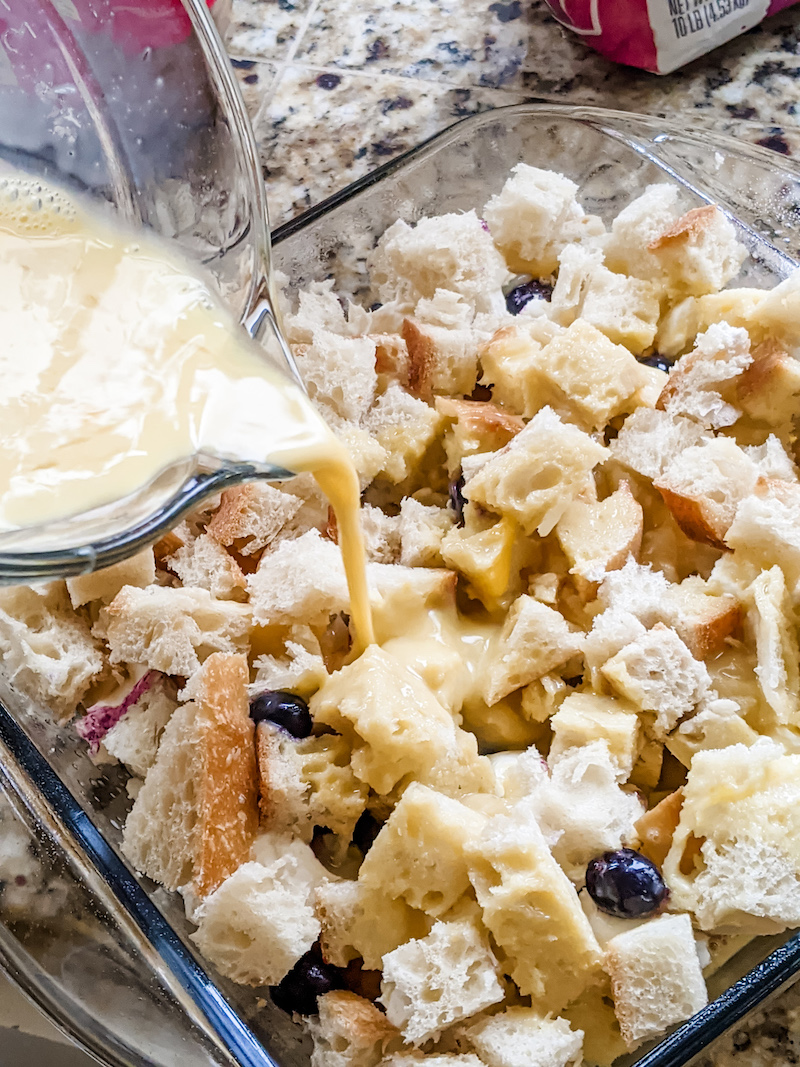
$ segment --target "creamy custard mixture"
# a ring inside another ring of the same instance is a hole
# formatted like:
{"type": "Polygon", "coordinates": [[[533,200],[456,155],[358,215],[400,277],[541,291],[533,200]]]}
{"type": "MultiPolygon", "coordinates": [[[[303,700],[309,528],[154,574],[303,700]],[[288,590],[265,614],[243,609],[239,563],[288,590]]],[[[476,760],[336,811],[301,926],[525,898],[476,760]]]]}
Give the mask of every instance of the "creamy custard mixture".
{"type": "Polygon", "coordinates": [[[147,485],[162,471],[200,452],[225,459],[273,465],[295,472],[312,471],[335,509],[350,587],[354,621],[361,643],[371,641],[371,631],[358,512],[360,486],[348,455],[298,387],[271,366],[192,271],[157,241],[113,226],[37,180],[12,176],[0,181],[0,532],[47,524],[118,501],[147,485]]]}

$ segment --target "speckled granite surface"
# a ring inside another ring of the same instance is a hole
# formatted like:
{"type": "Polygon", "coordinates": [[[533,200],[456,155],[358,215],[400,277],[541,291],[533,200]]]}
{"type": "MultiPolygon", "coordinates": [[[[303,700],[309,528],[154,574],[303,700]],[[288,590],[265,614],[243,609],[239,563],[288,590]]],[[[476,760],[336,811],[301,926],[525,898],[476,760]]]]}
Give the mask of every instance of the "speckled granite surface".
{"type": "Polygon", "coordinates": [[[228,39],[259,137],[275,223],[284,221],[466,114],[530,99],[599,105],[664,115],[676,114],[711,117],[750,140],[767,140],[775,149],[800,153],[800,7],[791,8],[677,73],[663,77],[616,66],[591,51],[554,21],[542,0],[233,0],[233,16],[228,39]]]}
{"type": "MultiPolygon", "coordinates": [[[[501,105],[536,100],[589,104],[664,115],[711,118],[745,139],[800,157],[800,6],[787,11],[677,73],[664,77],[615,66],[590,50],[551,19],[543,0],[233,0],[233,17],[228,36],[229,49],[242,84],[260,145],[274,224],[279,224],[464,116],[501,105]]],[[[800,1063],[800,983],[723,1039],[697,1067],[778,1067],[800,1063]]]]}

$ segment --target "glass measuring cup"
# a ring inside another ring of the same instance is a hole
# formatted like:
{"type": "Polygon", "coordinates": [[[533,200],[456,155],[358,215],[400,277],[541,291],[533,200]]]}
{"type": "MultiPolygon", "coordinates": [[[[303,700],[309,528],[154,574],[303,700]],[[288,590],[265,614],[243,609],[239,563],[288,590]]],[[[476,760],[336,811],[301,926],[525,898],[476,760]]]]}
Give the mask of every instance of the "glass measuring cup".
{"type": "MultiPolygon", "coordinates": [[[[0,162],[67,188],[117,216],[128,226],[144,226],[172,244],[211,281],[227,306],[253,337],[263,341],[268,360],[300,381],[289,350],[282,340],[270,287],[270,253],[267,209],[257,150],[244,105],[208,7],[203,0],[6,0],[0,15],[0,162]]],[[[188,457],[127,498],[58,523],[0,534],[0,582],[20,582],[78,574],[119,561],[154,540],[206,495],[251,477],[285,478],[290,472],[270,465],[232,462],[205,454],[188,457]]]]}

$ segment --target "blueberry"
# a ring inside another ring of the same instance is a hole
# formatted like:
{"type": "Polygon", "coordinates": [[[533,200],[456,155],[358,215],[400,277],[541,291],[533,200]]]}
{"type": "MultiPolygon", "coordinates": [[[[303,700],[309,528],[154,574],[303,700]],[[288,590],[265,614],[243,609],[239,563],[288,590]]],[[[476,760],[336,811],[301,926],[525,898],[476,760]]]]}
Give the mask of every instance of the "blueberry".
{"type": "Polygon", "coordinates": [[[268,690],[254,697],[250,704],[250,716],[257,723],[265,721],[275,724],[297,739],[308,737],[312,729],[312,721],[306,701],[298,695],[286,690],[268,690]]]}
{"type": "Polygon", "coordinates": [[[344,988],[344,981],[340,970],[324,962],[317,947],[302,956],[279,984],[271,989],[271,998],[277,1006],[288,1014],[313,1015],[318,1012],[318,997],[336,989],[344,988]]]}
{"type": "Polygon", "coordinates": [[[599,909],[611,915],[622,918],[639,918],[655,912],[668,896],[668,890],[657,866],[635,850],[623,848],[618,850],[605,853],[589,862],[586,873],[586,887],[592,899],[599,909]]]}
{"type": "Polygon", "coordinates": [[[650,355],[641,357],[637,360],[642,364],[669,373],[673,364],[667,358],[656,352],[650,355]]]}
{"type": "Polygon", "coordinates": [[[382,824],[377,821],[369,811],[364,811],[358,820],[354,829],[352,841],[364,856],[368,852],[382,828],[382,824]]]}
{"type": "Polygon", "coordinates": [[[544,300],[549,301],[553,291],[553,287],[547,283],[537,280],[530,280],[519,285],[509,291],[506,296],[506,305],[509,312],[513,315],[519,314],[527,304],[533,300],[544,300]]]}
{"type": "Polygon", "coordinates": [[[451,507],[455,514],[457,525],[462,528],[464,524],[464,507],[467,501],[463,494],[464,479],[462,474],[457,479],[451,482],[449,486],[449,502],[451,507]]]}

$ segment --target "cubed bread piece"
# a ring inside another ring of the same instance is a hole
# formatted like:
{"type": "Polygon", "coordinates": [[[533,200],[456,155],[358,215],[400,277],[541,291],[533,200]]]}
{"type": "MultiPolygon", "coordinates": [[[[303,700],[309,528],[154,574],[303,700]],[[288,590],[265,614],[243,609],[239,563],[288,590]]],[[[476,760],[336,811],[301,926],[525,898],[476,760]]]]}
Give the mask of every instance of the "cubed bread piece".
{"type": "Polygon", "coordinates": [[[369,888],[382,890],[390,898],[402,898],[406,903],[435,917],[442,917],[470,887],[466,850],[469,841],[481,833],[485,819],[459,802],[418,783],[412,783],[406,790],[370,849],[359,872],[359,881],[369,888]]]}
{"type": "Polygon", "coordinates": [[[648,249],[658,260],[670,292],[697,296],[718,291],[737,274],[747,256],[747,249],[738,241],[735,226],[716,205],[707,205],[692,209],[663,231],[649,243],[648,249]]]}
{"type": "Polygon", "coordinates": [[[635,824],[643,813],[643,805],[637,795],[622,790],[618,784],[617,762],[612,758],[608,742],[596,740],[580,748],[573,748],[558,757],[551,765],[551,777],[540,786],[531,800],[532,809],[543,833],[552,841],[552,854],[569,878],[578,885],[584,880],[587,862],[602,852],[615,850],[636,841],[635,824]]]}
{"type": "Polygon", "coordinates": [[[780,566],[794,595],[800,576],[800,493],[791,487],[776,494],[774,485],[758,484],[755,493],[745,497],[739,504],[733,521],[727,531],[725,542],[742,563],[761,569],[768,569],[776,564],[780,566]]]}
{"type": "Polygon", "coordinates": [[[435,784],[439,772],[448,763],[463,773],[463,791],[469,792],[473,774],[478,773],[479,764],[475,739],[455,726],[452,716],[436,699],[421,679],[388,653],[373,644],[354,662],[332,675],[312,700],[310,706],[315,722],[330,726],[343,735],[352,748],[351,766],[357,778],[379,793],[386,794],[406,775],[435,784]]]}
{"type": "Polygon", "coordinates": [[[479,358],[483,372],[481,380],[482,385],[491,387],[493,401],[509,412],[519,415],[535,412],[538,408],[536,397],[530,395],[529,374],[543,346],[563,332],[563,328],[548,318],[537,318],[523,322],[519,317],[511,324],[502,326],[479,348],[479,358]]]}
{"type": "Polygon", "coordinates": [[[189,677],[212,652],[231,653],[247,648],[253,623],[251,608],[246,605],[214,599],[207,590],[150,586],[144,589],[129,586],[122,589],[108,606],[101,611],[98,630],[103,633],[110,649],[110,662],[143,665],[166,674],[189,677]]]}
{"type": "Polygon", "coordinates": [[[346,448],[358,476],[361,489],[365,489],[381,471],[387,462],[386,449],[364,428],[352,422],[344,422],[337,424],[334,431],[336,437],[346,448]]]}
{"type": "Polygon", "coordinates": [[[316,862],[308,846],[288,838],[279,838],[273,854],[263,863],[255,859],[245,862],[199,905],[193,917],[199,928],[190,936],[204,956],[226,977],[238,983],[258,986],[278,984],[301,956],[311,948],[319,934],[320,926],[312,906],[314,888],[326,873],[316,862]]]}
{"type": "Polygon", "coordinates": [[[285,655],[261,655],[254,660],[255,676],[249,688],[252,697],[266,690],[287,689],[307,698],[323,684],[328,675],[322,655],[319,640],[310,628],[305,626],[293,626],[285,641],[285,655]]]}
{"type": "Polygon", "coordinates": [[[318,1014],[307,1017],[306,1023],[314,1045],[311,1057],[311,1067],[378,1067],[387,1051],[401,1044],[400,1033],[371,1002],[347,990],[334,990],[318,997],[318,1014]]]}
{"type": "Polygon", "coordinates": [[[201,897],[213,891],[247,859],[257,824],[257,781],[253,723],[249,716],[247,660],[244,656],[215,653],[206,660],[194,685],[195,699],[174,712],[164,730],[158,752],[125,824],[122,848],[136,869],[171,889],[189,886],[201,897]]]}
{"type": "Polygon", "coordinates": [[[612,939],[607,946],[604,965],[610,975],[616,1012],[623,1038],[630,1050],[649,1038],[658,1036],[674,1025],[687,1019],[706,1005],[708,997],[689,915],[664,915],[612,939]]]}
{"type": "Polygon", "coordinates": [[[375,365],[376,343],[369,337],[344,337],[320,327],[314,330],[311,345],[295,345],[293,351],[296,363],[311,399],[340,418],[358,423],[372,404],[377,386],[377,375],[375,365]]]}
{"type": "Polygon", "coordinates": [[[783,572],[777,565],[760,574],[749,589],[750,608],[747,622],[754,633],[758,660],[755,672],[765,699],[780,724],[800,726],[800,657],[795,622],[783,572]]]}
{"type": "Polygon", "coordinates": [[[607,264],[612,270],[637,277],[656,281],[662,279],[662,266],[648,246],[673,224],[681,214],[681,190],[677,185],[669,183],[659,183],[647,186],[646,190],[619,212],[612,223],[609,235],[603,244],[607,264]]]}
{"type": "Polygon", "coordinates": [[[436,397],[436,410],[448,420],[452,420],[446,431],[444,441],[448,470],[452,476],[457,476],[465,459],[476,455],[495,451],[505,446],[525,425],[522,418],[507,411],[488,401],[479,402],[448,397],[436,397]]]}
{"type": "Polygon", "coordinates": [[[279,533],[299,511],[302,505],[301,497],[262,482],[252,482],[223,491],[219,507],[207,527],[207,533],[222,545],[234,548],[243,555],[250,555],[259,553],[276,538],[279,533]]]}
{"type": "Polygon", "coordinates": [[[465,1036],[487,1067],[580,1067],[582,1060],[583,1031],[573,1031],[566,1019],[545,1017],[533,1009],[522,1007],[510,1007],[504,1011],[483,1020],[465,1030],[465,1036]]]}
{"type": "Polygon", "coordinates": [[[609,445],[612,457],[632,470],[650,479],[657,479],[683,451],[699,443],[709,434],[697,421],[681,416],[673,416],[662,410],[641,407],[627,417],[618,435],[609,445]]]}
{"type": "Polygon", "coordinates": [[[382,469],[387,478],[394,483],[402,482],[413,470],[436,437],[442,425],[442,418],[432,407],[411,395],[393,382],[378,399],[365,418],[364,427],[386,451],[386,456],[382,469]]]}
{"type": "Polygon", "coordinates": [[[722,651],[727,638],[737,631],[742,621],[742,608],[738,599],[730,594],[713,595],[708,586],[699,576],[691,576],[679,584],[671,585],[665,595],[663,603],[663,620],[673,628],[687,645],[696,659],[704,660],[722,651]]]}
{"type": "Polygon", "coordinates": [[[653,728],[655,738],[663,740],[684,716],[692,712],[710,687],[710,679],[705,665],[694,658],[686,645],[673,630],[659,622],[633,643],[625,647],[602,666],[601,673],[617,692],[645,711],[656,712],[656,719],[653,728]]]}
{"type": "Polygon", "coordinates": [[[715,323],[725,322],[731,326],[747,328],[754,343],[762,342],[765,330],[760,321],[759,312],[760,306],[770,294],[770,290],[737,287],[720,292],[699,297],[689,297],[681,300],[666,312],[661,320],[655,342],[655,349],[669,359],[677,357],[691,348],[697,336],[715,323]]]}
{"type": "Polygon", "coordinates": [[[66,586],[73,608],[78,608],[84,604],[95,601],[110,602],[125,585],[145,587],[155,581],[155,560],[152,548],[147,548],[141,552],[112,566],[83,575],[67,579],[66,586]]]}
{"type": "Polygon", "coordinates": [[[483,922],[494,938],[503,969],[517,984],[522,994],[531,996],[534,1008],[557,1013],[597,976],[600,958],[599,946],[579,902],[577,892],[555,860],[538,825],[517,808],[514,817],[494,816],[471,846],[471,878],[483,915],[483,922]]]}
{"type": "Polygon", "coordinates": [[[707,428],[719,429],[734,424],[740,416],[740,410],[724,399],[719,389],[727,389],[729,383],[738,378],[753,362],[749,335],[745,329],[722,322],[711,326],[696,338],[694,350],[674,364],[657,404],[658,408],[673,416],[690,416],[707,428]]]}
{"type": "Polygon", "coordinates": [[[622,568],[609,572],[605,577],[598,591],[598,601],[604,611],[627,612],[633,615],[647,627],[651,626],[662,618],[663,600],[671,586],[661,572],[653,569],[650,565],[637,563],[634,559],[629,559],[622,568]]]}
{"type": "Polygon", "coordinates": [[[213,536],[204,534],[186,542],[165,560],[168,566],[180,579],[183,586],[206,589],[214,598],[222,600],[243,600],[246,586],[245,576],[236,561],[213,536]]]}
{"type": "MultiPolygon", "coordinates": [[[[747,701],[709,696],[702,701],[696,714],[681,724],[667,739],[666,747],[686,768],[690,767],[695,753],[701,750],[726,748],[735,744],[754,745],[760,736],[745,720],[744,715],[747,709],[747,701]]],[[[740,671],[749,672],[751,666],[748,658],[741,662],[740,671]]],[[[721,669],[724,676],[725,670],[724,664],[721,669]]],[[[737,649],[739,657],[742,651],[737,649]]]]}
{"type": "Polygon", "coordinates": [[[384,956],[381,1002],[391,1023],[399,1028],[408,1043],[418,1046],[430,1039],[435,1039],[449,1026],[502,1000],[505,992],[498,979],[497,962],[482,931],[469,919],[449,922],[437,922],[425,938],[410,941],[384,956]]]}
{"type": "Polygon", "coordinates": [[[758,468],[751,458],[730,438],[718,437],[683,450],[654,482],[681,529],[691,538],[719,548],[724,547],[726,534],[733,520],[739,503],[754,490],[759,477],[758,468]]]}
{"type": "Polygon", "coordinates": [[[378,299],[384,303],[395,301],[411,311],[421,299],[434,299],[437,290],[448,290],[459,294],[477,311],[499,311],[503,309],[502,286],[507,274],[507,268],[491,237],[474,211],[421,219],[412,227],[400,219],[384,232],[368,262],[372,284],[378,299]]]}
{"type": "Polygon", "coordinates": [[[401,503],[399,521],[400,549],[400,562],[405,566],[427,566],[442,567],[444,562],[441,553],[441,547],[444,536],[454,527],[455,515],[451,509],[425,505],[410,497],[405,497],[401,503]]]}
{"type": "Polygon", "coordinates": [[[777,932],[800,924],[800,859],[796,846],[800,829],[800,755],[786,755],[781,745],[763,738],[750,747],[740,744],[720,750],[698,751],[694,756],[685,788],[679,825],[663,868],[674,908],[692,911],[702,930],[745,931],[754,934],[777,932]]]}
{"type": "Polygon", "coordinates": [[[64,583],[55,582],[44,585],[0,588],[0,649],[5,677],[17,690],[36,703],[64,718],[70,717],[94,680],[101,674],[105,665],[99,644],[93,639],[86,621],[73,611],[64,583]]]}
{"type": "Polygon", "coordinates": [[[551,408],[543,408],[507,446],[493,455],[465,484],[465,493],[468,499],[515,520],[529,534],[537,530],[544,537],[553,529],[571,501],[584,489],[590,472],[609,455],[608,450],[576,427],[563,422],[551,408]]]}
{"type": "Polygon", "coordinates": [[[520,163],[513,168],[500,193],[492,197],[485,206],[483,213],[495,242],[504,254],[512,270],[527,270],[539,276],[547,276],[557,268],[559,252],[565,245],[604,232],[600,220],[586,215],[577,200],[578,186],[563,174],[520,163]]]}
{"type": "MultiPolygon", "coordinates": [[[[367,561],[389,564],[397,562],[400,555],[400,523],[399,516],[388,515],[378,507],[365,503],[360,508],[360,521],[367,561]]],[[[335,517],[332,512],[328,531],[338,543],[338,527],[335,517]]]]}
{"type": "Polygon", "coordinates": [[[634,352],[640,352],[652,344],[661,310],[656,288],[650,282],[610,271],[602,262],[602,253],[599,248],[570,245],[563,250],[559,258],[559,270],[551,301],[551,315],[561,325],[568,326],[578,318],[597,329],[615,344],[620,344],[634,352]]]}
{"type": "Polygon", "coordinates": [[[263,721],[258,726],[256,734],[261,818],[262,825],[273,831],[288,831],[310,842],[314,827],[325,827],[340,836],[345,848],[350,840],[355,826],[366,805],[368,789],[355,778],[349,765],[350,749],[342,737],[328,734],[296,740],[278,727],[263,721]]]}
{"type": "Polygon", "coordinates": [[[800,392],[800,360],[788,354],[783,346],[773,339],[768,339],[752,351],[752,363],[736,380],[736,406],[753,419],[775,427],[790,424],[797,411],[798,399],[800,392]]]}
{"type": "Polygon", "coordinates": [[[591,631],[585,635],[583,651],[585,669],[584,677],[594,688],[599,689],[604,685],[600,668],[623,648],[635,642],[646,633],[646,628],[633,613],[610,608],[594,617],[591,631]]]}
{"type": "Polygon", "coordinates": [[[579,318],[545,345],[532,362],[527,372],[530,407],[523,414],[530,415],[546,404],[569,416],[588,430],[601,429],[615,416],[628,412],[639,406],[636,393],[647,384],[647,374],[627,349],[611,340],[591,324],[579,318]]]}
{"type": "MultiPolygon", "coordinates": [[[[331,279],[321,283],[312,282],[308,288],[298,291],[297,296],[297,307],[293,310],[286,308],[283,318],[287,339],[293,343],[310,343],[315,329],[324,328],[336,334],[346,335],[350,332],[344,310],[337,294],[333,290],[334,281],[331,279]]],[[[285,284],[288,285],[288,277],[285,284]]]]}
{"type": "Polygon", "coordinates": [[[282,542],[272,551],[263,556],[255,573],[248,576],[247,581],[254,621],[259,625],[305,623],[303,624],[325,623],[330,615],[346,609],[349,599],[340,551],[336,544],[322,538],[318,531],[312,530],[298,538],[282,542]]]}
{"type": "Polygon", "coordinates": [[[496,522],[487,522],[483,528],[475,529],[471,522],[463,527],[452,527],[442,540],[440,549],[443,561],[466,579],[468,594],[482,600],[489,609],[507,592],[512,576],[515,543],[520,531],[513,519],[505,517],[496,522]]]}
{"type": "Polygon", "coordinates": [[[568,694],[550,721],[553,732],[553,738],[548,757],[552,765],[573,749],[580,748],[596,741],[606,741],[619,782],[627,781],[640,748],[640,725],[635,706],[618,699],[589,692],[568,694]]]}
{"type": "Polygon", "coordinates": [[[561,1013],[570,1023],[573,1030],[580,1030],[584,1032],[583,1051],[585,1067],[610,1067],[617,1058],[625,1054],[627,1049],[620,1033],[618,1021],[614,1012],[610,980],[604,973],[599,980],[587,989],[561,1013]]]}
{"type": "Polygon", "coordinates": [[[402,337],[406,344],[409,358],[408,389],[411,394],[429,402],[434,395],[455,395],[472,393],[476,383],[478,371],[477,340],[475,332],[470,329],[456,329],[426,324],[407,317],[403,322],[402,337]]]}
{"type": "Polygon", "coordinates": [[[134,775],[144,778],[155,760],[163,730],[178,705],[164,681],[155,681],[125,713],[122,717],[103,737],[103,744],[108,753],[125,764],[134,775]]]}
{"type": "Polygon", "coordinates": [[[572,630],[559,612],[527,595],[522,595],[512,605],[494,646],[490,649],[483,692],[487,704],[492,705],[503,697],[562,665],[581,652],[583,644],[583,634],[572,630]]]}
{"type": "Polygon", "coordinates": [[[607,571],[620,569],[630,556],[637,557],[641,545],[643,526],[643,509],[633,495],[627,482],[622,482],[619,488],[603,501],[577,499],[572,502],[562,516],[556,528],[556,536],[571,565],[571,573],[588,582],[601,582],[607,571]]]}
{"type": "Polygon", "coordinates": [[[321,942],[324,958],[336,966],[346,966],[352,959],[361,958],[365,968],[380,969],[385,955],[411,939],[425,937],[430,931],[432,920],[424,913],[412,908],[402,900],[395,899],[380,889],[369,888],[361,881],[342,880],[335,881],[330,880],[317,887],[315,899],[316,913],[321,923],[321,942]]]}

